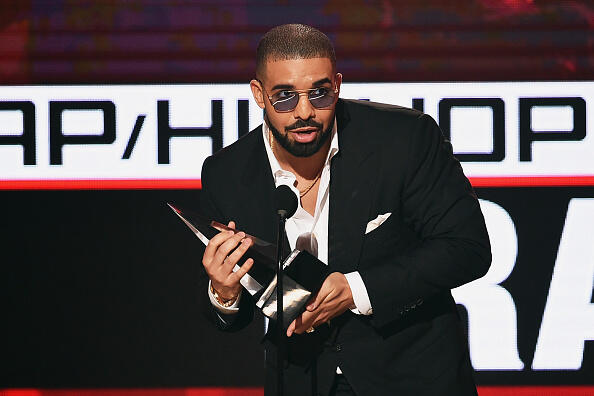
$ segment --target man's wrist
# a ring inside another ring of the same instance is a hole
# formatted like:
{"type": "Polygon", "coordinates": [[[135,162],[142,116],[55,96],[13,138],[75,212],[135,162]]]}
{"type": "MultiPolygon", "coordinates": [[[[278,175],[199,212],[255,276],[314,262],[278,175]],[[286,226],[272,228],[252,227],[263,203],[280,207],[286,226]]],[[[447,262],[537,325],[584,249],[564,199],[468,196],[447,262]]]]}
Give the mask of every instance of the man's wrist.
{"type": "Polygon", "coordinates": [[[348,273],[344,275],[348,283],[351,290],[352,295],[355,306],[355,308],[350,310],[355,314],[370,315],[373,313],[370,300],[365,285],[358,271],[348,273]]]}
{"type": "Polygon", "coordinates": [[[232,306],[237,301],[238,295],[234,296],[230,298],[225,298],[220,295],[217,290],[213,287],[212,283],[210,283],[210,291],[213,296],[215,299],[221,306],[226,308],[232,306]]]}

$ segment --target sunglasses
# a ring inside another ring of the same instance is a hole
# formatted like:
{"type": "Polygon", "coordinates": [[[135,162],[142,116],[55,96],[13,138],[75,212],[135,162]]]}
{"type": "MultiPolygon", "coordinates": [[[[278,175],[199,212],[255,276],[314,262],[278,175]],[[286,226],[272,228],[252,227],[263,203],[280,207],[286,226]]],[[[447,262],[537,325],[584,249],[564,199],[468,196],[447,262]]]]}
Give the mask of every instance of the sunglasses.
{"type": "MultiPolygon", "coordinates": [[[[295,109],[299,101],[299,96],[302,94],[306,94],[312,106],[317,109],[324,109],[332,106],[337,93],[338,93],[338,88],[333,89],[326,87],[319,87],[315,88],[300,90],[281,90],[271,95],[267,95],[267,96],[276,112],[289,112],[295,109]]],[[[262,82],[260,82],[263,90],[265,91],[262,82]]]]}

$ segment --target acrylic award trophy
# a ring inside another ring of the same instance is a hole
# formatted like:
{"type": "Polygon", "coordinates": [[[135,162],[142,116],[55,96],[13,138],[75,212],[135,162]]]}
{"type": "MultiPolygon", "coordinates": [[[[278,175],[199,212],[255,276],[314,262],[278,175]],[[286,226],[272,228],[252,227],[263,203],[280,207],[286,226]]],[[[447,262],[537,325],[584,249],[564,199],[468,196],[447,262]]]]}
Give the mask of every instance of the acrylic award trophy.
{"type": "MultiPolygon", "coordinates": [[[[283,262],[283,320],[285,329],[303,310],[310,297],[317,292],[330,272],[325,264],[305,250],[295,250],[291,252],[283,262]]],[[[256,299],[256,305],[269,319],[276,319],[277,308],[276,297],[276,245],[262,240],[246,233],[246,237],[252,240],[253,244],[244,255],[241,262],[235,265],[233,271],[237,271],[242,263],[249,258],[254,259],[254,264],[248,273],[240,279],[240,283],[256,299]]],[[[230,230],[237,232],[243,231],[229,228],[225,225],[205,218],[196,213],[168,203],[168,205],[179,218],[191,229],[201,242],[207,245],[209,240],[221,231],[230,230]]]]}

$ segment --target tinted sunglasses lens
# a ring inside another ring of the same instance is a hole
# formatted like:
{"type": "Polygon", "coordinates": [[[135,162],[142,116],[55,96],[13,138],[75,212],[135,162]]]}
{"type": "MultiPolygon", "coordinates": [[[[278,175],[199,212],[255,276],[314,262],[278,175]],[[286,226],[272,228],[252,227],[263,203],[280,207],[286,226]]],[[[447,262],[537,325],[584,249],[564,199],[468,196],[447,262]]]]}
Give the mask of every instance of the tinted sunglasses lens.
{"type": "Polygon", "coordinates": [[[283,112],[285,112],[293,110],[297,105],[299,98],[300,97],[296,94],[295,94],[291,96],[290,97],[275,101],[273,105],[276,111],[283,112]]]}
{"type": "Polygon", "coordinates": [[[310,97],[309,99],[312,105],[317,108],[324,108],[328,107],[332,105],[334,100],[334,95],[332,91],[330,91],[320,96],[319,94],[313,97],[310,97]]]}

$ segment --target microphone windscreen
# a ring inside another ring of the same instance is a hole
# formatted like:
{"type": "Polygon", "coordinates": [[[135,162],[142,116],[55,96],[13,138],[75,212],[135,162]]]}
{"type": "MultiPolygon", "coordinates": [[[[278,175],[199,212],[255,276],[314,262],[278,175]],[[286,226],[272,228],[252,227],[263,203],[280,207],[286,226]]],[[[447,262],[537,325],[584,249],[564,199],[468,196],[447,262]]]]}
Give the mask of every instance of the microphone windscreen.
{"type": "Polygon", "coordinates": [[[277,213],[284,214],[284,218],[289,218],[294,215],[298,207],[298,203],[296,194],[292,191],[290,187],[286,185],[281,185],[276,188],[275,195],[275,200],[277,213]]]}

